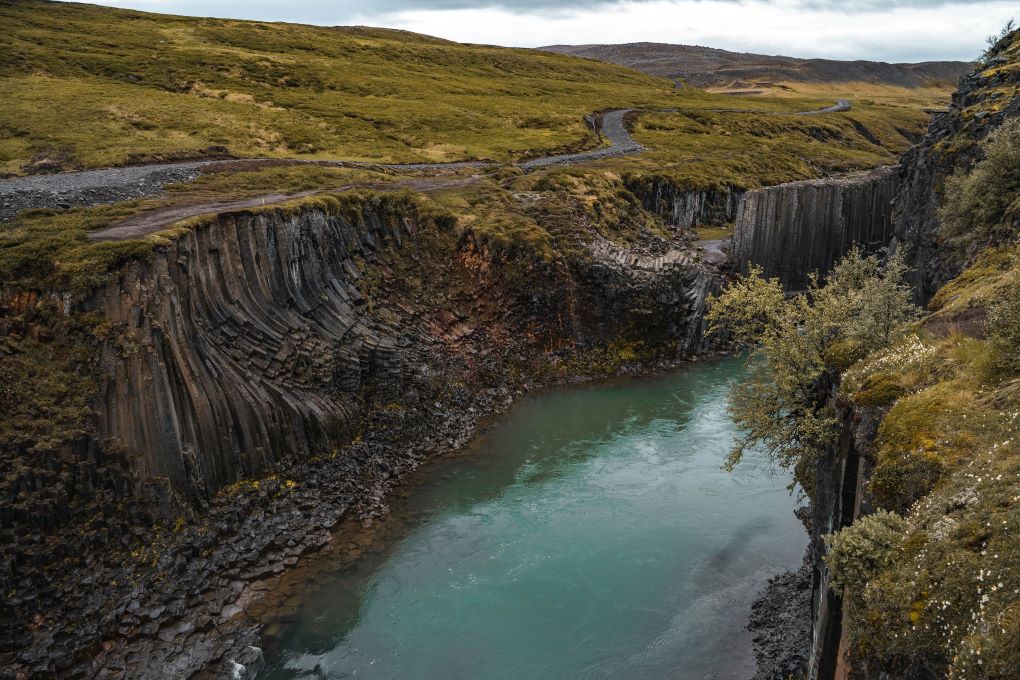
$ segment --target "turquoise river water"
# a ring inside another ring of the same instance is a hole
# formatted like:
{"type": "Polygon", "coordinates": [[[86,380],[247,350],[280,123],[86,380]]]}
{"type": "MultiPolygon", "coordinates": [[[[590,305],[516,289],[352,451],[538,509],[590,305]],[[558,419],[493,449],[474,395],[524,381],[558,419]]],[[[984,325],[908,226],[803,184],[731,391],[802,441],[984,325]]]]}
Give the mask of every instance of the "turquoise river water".
{"type": "Polygon", "coordinates": [[[740,360],[699,363],[669,375],[561,389],[529,398],[481,435],[467,454],[424,465],[405,498],[395,505],[399,528],[382,549],[318,577],[295,614],[266,645],[267,667],[261,678],[355,678],[401,680],[746,679],[752,674],[751,635],[744,629],[752,600],[770,576],[799,565],[808,538],[793,514],[795,500],[786,489],[789,479],[753,457],[729,474],[720,467],[736,433],[726,411],[726,387],[744,371],[740,360]]]}

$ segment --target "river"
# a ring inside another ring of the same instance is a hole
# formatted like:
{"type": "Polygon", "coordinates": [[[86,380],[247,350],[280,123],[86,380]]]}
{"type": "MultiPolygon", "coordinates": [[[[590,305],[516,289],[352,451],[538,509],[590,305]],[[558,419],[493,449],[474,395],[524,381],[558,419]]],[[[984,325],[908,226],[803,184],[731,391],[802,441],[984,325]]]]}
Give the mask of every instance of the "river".
{"type": "Polygon", "coordinates": [[[530,397],[480,435],[465,454],[424,465],[396,505],[384,542],[358,559],[329,567],[312,581],[295,612],[275,626],[266,646],[267,666],[260,679],[353,678],[406,680],[743,679],[754,673],[750,634],[744,629],[751,602],[770,576],[799,565],[808,538],[794,515],[795,500],[787,490],[789,475],[773,472],[767,462],[751,455],[731,474],[720,467],[737,432],[726,411],[726,389],[745,370],[738,359],[698,363],[667,375],[560,389],[530,397]]]}

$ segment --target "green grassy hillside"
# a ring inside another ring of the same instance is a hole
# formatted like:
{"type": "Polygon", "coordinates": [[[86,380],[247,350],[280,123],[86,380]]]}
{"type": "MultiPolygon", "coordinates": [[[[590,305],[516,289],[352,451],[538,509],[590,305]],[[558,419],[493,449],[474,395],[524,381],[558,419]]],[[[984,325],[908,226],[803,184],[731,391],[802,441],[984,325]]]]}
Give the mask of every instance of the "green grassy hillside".
{"type": "Polygon", "coordinates": [[[707,113],[710,108],[748,108],[775,113],[829,106],[834,98],[820,85],[798,96],[741,98],[675,88],[672,83],[614,65],[536,51],[460,44],[407,32],[357,27],[328,28],[288,24],[179,17],[39,0],[0,0],[0,86],[5,96],[0,108],[0,175],[107,166],[140,161],[211,156],[333,158],[387,162],[449,161],[471,159],[513,160],[532,155],[594,146],[583,115],[606,108],[678,109],[676,114],[658,114],[636,128],[636,137],[655,152],[641,159],[617,160],[612,164],[671,173],[692,184],[703,184],[705,179],[751,185],[889,163],[927,123],[916,96],[857,99],[851,112],[816,118],[707,113]]]}
{"type": "Polygon", "coordinates": [[[673,103],[672,84],[625,68],[527,50],[464,45],[405,32],[366,28],[326,28],[289,24],[188,18],[34,0],[0,0],[0,86],[5,94],[0,111],[0,172],[20,173],[45,160],[68,167],[109,165],[147,156],[201,155],[218,146],[242,156],[338,157],[382,161],[439,161],[479,158],[505,160],[533,149],[552,149],[592,143],[582,116],[600,108],[633,106],[662,107],[673,103]]]}

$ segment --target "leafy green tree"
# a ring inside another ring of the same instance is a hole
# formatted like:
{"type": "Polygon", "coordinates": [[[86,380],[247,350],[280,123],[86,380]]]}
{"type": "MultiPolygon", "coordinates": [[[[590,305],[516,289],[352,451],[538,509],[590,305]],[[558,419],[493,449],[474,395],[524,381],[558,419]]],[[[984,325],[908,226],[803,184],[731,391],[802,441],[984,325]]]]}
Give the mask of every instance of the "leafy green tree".
{"type": "MultiPolygon", "coordinates": [[[[727,460],[727,468],[735,466],[750,447],[761,447],[778,464],[803,472],[808,463],[834,439],[835,420],[826,398],[826,352],[836,342],[852,341],[866,351],[891,343],[901,325],[917,316],[919,310],[910,302],[910,289],[903,281],[905,266],[895,254],[883,266],[876,256],[865,256],[855,247],[832,270],[823,284],[816,275],[806,292],[786,297],[776,279],[765,279],[760,268],[754,268],[712,299],[708,316],[710,332],[727,332],[735,345],[752,350],[747,379],[732,388],[729,408],[732,416],[745,433],[736,443],[727,460]]],[[[797,479],[807,488],[809,481],[803,473],[797,479]]]]}

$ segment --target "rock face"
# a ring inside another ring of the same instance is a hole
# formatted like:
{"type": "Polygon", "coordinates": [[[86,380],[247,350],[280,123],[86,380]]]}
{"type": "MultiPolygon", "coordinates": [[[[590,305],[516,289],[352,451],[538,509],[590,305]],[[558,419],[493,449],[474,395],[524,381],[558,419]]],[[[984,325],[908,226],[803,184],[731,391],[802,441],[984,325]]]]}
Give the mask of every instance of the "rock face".
{"type": "MultiPolygon", "coordinates": [[[[936,215],[940,200],[939,193],[946,178],[958,170],[966,170],[983,155],[978,143],[1006,119],[1020,115],[1020,98],[1007,96],[1011,86],[1020,85],[1020,71],[1014,69],[997,69],[993,66],[990,72],[978,72],[961,78],[958,90],[954,93],[950,110],[934,117],[924,141],[905,153],[899,166],[900,188],[893,207],[894,247],[900,249],[912,270],[909,275],[919,302],[925,304],[938,289],[962,271],[970,253],[960,252],[948,247],[940,236],[936,215]]],[[[987,244],[975,244],[976,249],[987,244]]]]}
{"type": "Polygon", "coordinates": [[[701,225],[720,225],[733,223],[736,218],[741,200],[744,194],[742,190],[730,187],[722,187],[703,190],[689,190],[681,189],[671,182],[662,178],[655,178],[638,186],[632,186],[631,190],[639,196],[645,209],[657,214],[673,226],[688,229],[701,225]]]}
{"type": "Polygon", "coordinates": [[[816,462],[816,488],[812,511],[809,563],[812,569],[811,642],[807,663],[809,680],[831,680],[841,676],[837,671],[844,667],[850,641],[842,622],[842,593],[832,588],[828,570],[823,560],[825,545],[821,537],[851,524],[863,513],[873,512],[865,497],[865,490],[873,465],[868,449],[874,439],[879,422],[871,413],[846,410],[840,413],[841,429],[837,444],[829,448],[816,462]]]}
{"type": "MultiPolygon", "coordinates": [[[[644,336],[633,340],[673,346],[679,357],[692,357],[710,348],[712,342],[706,336],[706,299],[720,288],[721,279],[717,270],[702,263],[699,255],[686,248],[670,248],[662,243],[658,249],[640,252],[623,248],[597,236],[590,249],[596,259],[582,276],[588,282],[582,289],[602,296],[602,300],[589,299],[584,306],[588,309],[626,309],[644,328],[644,336]],[[660,315],[655,310],[664,307],[684,311],[675,315],[660,315]]],[[[588,319],[584,325],[597,330],[601,338],[611,338],[618,319],[600,315],[601,319],[588,319]]]]}
{"type": "Polygon", "coordinates": [[[750,264],[761,266],[766,277],[778,277],[786,290],[800,290],[807,286],[809,273],[815,271],[824,274],[855,244],[870,250],[885,245],[891,237],[891,202],[895,195],[898,179],[895,168],[887,167],[864,173],[784,184],[751,191],[743,195],[736,213],[731,257],[735,271],[746,274],[750,264]]]}
{"type": "MultiPolygon", "coordinates": [[[[112,371],[104,389],[100,436],[116,439],[137,457],[137,475],[143,479],[164,479],[192,505],[233,481],[256,477],[284,461],[325,451],[356,435],[360,410],[366,402],[402,399],[408,376],[424,364],[423,349],[435,341],[398,309],[379,314],[359,289],[386,245],[412,238],[418,227],[416,216],[385,205],[354,219],[309,209],[292,214],[228,215],[188,234],[156,254],[153,264],[132,269],[117,285],[106,288],[96,302],[114,324],[123,324],[135,350],[111,359],[112,371]]],[[[660,256],[598,251],[595,261],[576,265],[576,300],[560,299],[552,302],[573,305],[572,325],[562,330],[588,344],[605,342],[619,334],[619,316],[639,315],[644,307],[651,316],[641,325],[646,342],[677,341],[682,354],[694,352],[700,347],[700,309],[715,280],[711,271],[678,251],[660,256]]]]}
{"type": "Polygon", "coordinates": [[[400,395],[403,375],[419,360],[416,344],[379,317],[365,313],[366,302],[357,286],[385,245],[407,239],[416,228],[416,217],[385,204],[354,219],[311,209],[294,214],[228,215],[190,233],[156,253],[153,264],[131,268],[116,286],[107,287],[96,302],[112,323],[123,324],[135,350],[110,360],[110,376],[104,387],[100,436],[117,439],[137,456],[137,475],[143,479],[164,479],[191,504],[240,479],[257,477],[284,460],[330,450],[335,442],[353,437],[360,406],[368,398],[390,399],[400,395]]]}
{"type": "Polygon", "coordinates": [[[750,264],[762,267],[766,276],[779,278],[787,291],[806,288],[809,273],[815,271],[824,274],[855,244],[871,251],[885,246],[892,235],[891,211],[899,180],[896,168],[891,166],[867,172],[790,183],[748,191],[727,187],[696,191],[680,189],[666,179],[658,178],[631,187],[646,209],[656,213],[674,227],[685,229],[706,225],[734,224],[730,255],[731,266],[737,273],[747,273],[750,264]]]}

